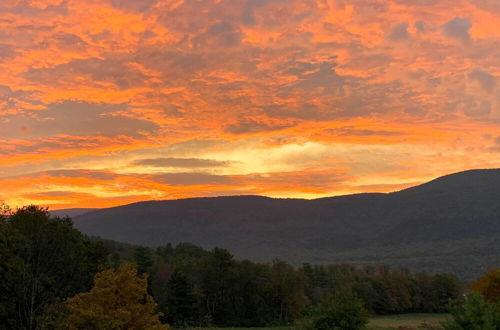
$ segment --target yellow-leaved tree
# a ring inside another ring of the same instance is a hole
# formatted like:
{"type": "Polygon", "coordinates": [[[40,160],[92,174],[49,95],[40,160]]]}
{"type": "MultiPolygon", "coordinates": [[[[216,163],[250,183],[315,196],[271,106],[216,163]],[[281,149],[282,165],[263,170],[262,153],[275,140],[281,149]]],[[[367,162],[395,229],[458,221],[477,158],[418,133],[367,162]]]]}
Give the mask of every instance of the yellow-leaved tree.
{"type": "Polygon", "coordinates": [[[137,276],[137,265],[130,263],[125,263],[117,270],[107,269],[95,275],[94,286],[90,292],[82,293],[68,299],[66,303],[70,313],[64,321],[66,329],[134,329],[138,330],[143,329],[161,330],[168,329],[168,325],[162,325],[159,319],[161,314],[155,312],[156,304],[151,296],[147,295],[147,276],[141,278],[137,276]]]}
{"type": "Polygon", "coordinates": [[[489,271],[475,282],[470,285],[472,290],[480,293],[484,296],[487,301],[492,302],[500,302],[500,268],[496,268],[489,271]]]}

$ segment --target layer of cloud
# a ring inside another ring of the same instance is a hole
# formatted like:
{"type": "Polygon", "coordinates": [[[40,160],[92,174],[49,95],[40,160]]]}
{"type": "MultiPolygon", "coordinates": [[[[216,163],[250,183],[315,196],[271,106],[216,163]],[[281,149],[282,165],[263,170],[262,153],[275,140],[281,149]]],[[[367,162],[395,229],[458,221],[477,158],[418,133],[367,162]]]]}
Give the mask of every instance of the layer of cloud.
{"type": "Polygon", "coordinates": [[[153,159],[142,159],[134,161],[132,165],[144,166],[161,167],[187,168],[200,168],[223,167],[227,167],[232,163],[229,161],[222,161],[210,159],[186,158],[155,158],[153,159]]]}
{"type": "Polygon", "coordinates": [[[19,174],[22,180],[9,196],[10,201],[42,201],[45,188],[47,204],[63,203],[66,192],[75,193],[74,203],[103,205],[135,200],[200,195],[206,196],[244,191],[281,196],[312,196],[360,191],[348,182],[356,178],[358,188],[390,190],[386,180],[395,180],[394,188],[471,166],[487,167],[500,161],[492,143],[500,127],[500,112],[498,92],[500,33],[497,0],[352,0],[220,0],[192,1],[148,0],[46,0],[42,1],[7,1],[0,4],[0,181],[19,174]],[[420,162],[437,164],[423,174],[420,162]],[[57,180],[56,187],[30,172],[57,180]],[[108,183],[120,188],[104,194],[108,183]],[[474,154],[474,161],[464,161],[464,154],[474,154]],[[101,183],[83,185],[84,181],[101,183]]]}

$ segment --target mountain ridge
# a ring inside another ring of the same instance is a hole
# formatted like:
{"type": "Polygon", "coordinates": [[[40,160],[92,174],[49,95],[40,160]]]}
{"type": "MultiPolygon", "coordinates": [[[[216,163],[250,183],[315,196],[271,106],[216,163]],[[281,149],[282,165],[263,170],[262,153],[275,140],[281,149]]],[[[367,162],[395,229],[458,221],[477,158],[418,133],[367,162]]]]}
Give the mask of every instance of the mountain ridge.
{"type": "Polygon", "coordinates": [[[91,211],[74,217],[75,226],[86,234],[129,243],[157,246],[169,243],[191,242],[205,248],[222,247],[234,252],[237,257],[266,262],[278,257],[296,264],[304,262],[362,262],[366,263],[383,262],[389,260],[391,264],[412,267],[417,264],[424,270],[435,270],[459,269],[464,278],[472,274],[465,270],[468,264],[477,263],[479,268],[489,266],[500,252],[500,245],[488,247],[496,240],[500,241],[500,169],[470,170],[444,176],[417,186],[390,193],[364,193],[307,200],[293,198],[279,199],[254,195],[208,197],[161,201],[146,201],[110,208],[91,211]],[[422,262],[403,262],[420,257],[422,262]],[[457,248],[448,247],[446,251],[439,247],[443,245],[457,248]],[[455,259],[464,255],[463,262],[455,259]],[[476,260],[471,255],[478,254],[476,260]]]}

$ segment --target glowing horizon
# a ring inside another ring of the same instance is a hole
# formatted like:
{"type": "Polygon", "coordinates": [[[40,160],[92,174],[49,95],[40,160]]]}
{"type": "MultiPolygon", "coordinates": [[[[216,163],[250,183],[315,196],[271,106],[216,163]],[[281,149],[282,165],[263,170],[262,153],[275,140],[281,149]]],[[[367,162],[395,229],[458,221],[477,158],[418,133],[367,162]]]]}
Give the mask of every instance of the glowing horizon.
{"type": "Polygon", "coordinates": [[[0,199],[14,207],[29,204],[47,205],[54,209],[77,207],[106,207],[145,200],[254,194],[276,197],[313,198],[363,192],[388,192],[419,184],[444,175],[472,168],[500,168],[500,3],[496,0],[203,0],[11,0],[0,3],[0,199]]]}

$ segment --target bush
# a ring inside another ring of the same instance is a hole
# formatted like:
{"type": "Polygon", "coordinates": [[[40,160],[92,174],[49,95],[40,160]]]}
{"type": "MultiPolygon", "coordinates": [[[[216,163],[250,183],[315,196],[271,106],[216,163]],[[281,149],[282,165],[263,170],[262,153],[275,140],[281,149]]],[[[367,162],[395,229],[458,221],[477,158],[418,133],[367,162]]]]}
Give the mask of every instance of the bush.
{"type": "Polygon", "coordinates": [[[479,293],[472,293],[461,299],[455,300],[450,303],[450,309],[451,319],[443,323],[444,330],[500,330],[500,305],[498,304],[488,303],[479,293]]]}
{"type": "Polygon", "coordinates": [[[344,292],[329,296],[322,300],[318,306],[311,311],[309,316],[304,319],[300,325],[301,328],[319,330],[354,330],[363,329],[368,322],[369,318],[369,312],[364,308],[364,303],[353,294],[348,292],[344,292]]]}

